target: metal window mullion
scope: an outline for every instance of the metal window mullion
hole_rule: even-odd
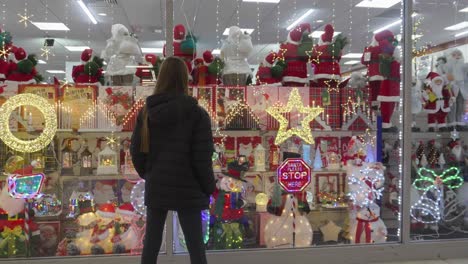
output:
[[[412,26],[413,0],[404,0],[403,7],[403,78],[403,128],[402,161],[403,165],[402,186],[401,220],[401,241],[404,245],[410,242],[410,211],[411,175],[411,149],[412,136],[411,125],[412,121],[411,104],[412,63]]]

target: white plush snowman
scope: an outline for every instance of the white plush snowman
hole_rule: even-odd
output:
[[[281,216],[272,216],[266,225],[264,231],[264,236],[266,244],[268,248],[277,248],[300,247],[307,247],[311,245],[313,234],[312,228],[306,216],[301,215],[298,211],[298,200],[292,195],[288,195],[286,199],[285,206]],[[295,233],[295,239],[293,243],[293,233]],[[295,224],[295,230],[293,227]]]
[[[380,208],[376,203],[372,203],[367,206],[360,208],[355,215],[355,219],[351,223],[351,244],[370,243],[382,243],[386,242],[387,236],[387,229],[384,223],[380,217]]]

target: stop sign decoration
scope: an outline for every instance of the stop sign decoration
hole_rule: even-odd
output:
[[[311,180],[311,169],[307,163],[302,159],[293,158],[289,159],[286,159],[277,170],[278,181],[282,188],[288,192],[301,192],[310,184]]]

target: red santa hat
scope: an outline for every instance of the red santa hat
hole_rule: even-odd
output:
[[[114,218],[115,216],[116,211],[115,210],[115,206],[111,203],[107,203],[99,206],[98,210],[96,212],[97,215],[104,218]]]
[[[324,31],[325,31],[321,36],[321,41],[324,43],[330,43],[332,42],[334,33],[334,29],[332,25],[331,24],[327,24],[325,27]]]
[[[392,32],[388,30],[385,30],[376,34],[375,35],[375,40],[379,42],[384,40],[393,41],[395,37],[394,36],[393,32]]]
[[[149,63],[151,63],[153,65],[155,64],[157,60],[157,56],[153,54],[146,54],[145,56],[145,60]]]
[[[127,216],[136,216],[135,210],[131,203],[125,203],[116,209],[116,213],[120,215]]]
[[[208,50],[203,53],[203,58],[206,63],[212,63],[214,59],[214,58],[211,51]]]
[[[27,56],[27,55],[26,51],[22,48],[18,47],[20,48],[16,48],[16,50],[14,52],[14,56],[16,61],[20,61],[25,59]]]
[[[308,23],[303,23],[301,24],[300,25],[300,26],[302,33],[308,32],[309,34],[311,31],[311,25]]]
[[[81,57],[81,61],[84,63],[88,62],[92,57],[93,51],[92,49],[86,49],[82,52]]]
[[[174,28],[173,32],[174,34],[174,39],[177,40],[181,40],[185,39],[186,30],[183,24],[177,24]]]
[[[295,27],[295,28],[290,31],[289,36],[290,40],[294,42],[298,42],[301,41],[303,32],[302,31],[301,25],[299,25]]]
[[[204,60],[201,58],[196,58],[193,63],[194,63],[195,66],[202,65],[204,64]]]
[[[445,82],[444,78],[437,73],[435,72],[431,72],[426,76],[426,80],[428,84],[432,85],[437,80],[441,80],[443,84],[444,82],[445,84]]]

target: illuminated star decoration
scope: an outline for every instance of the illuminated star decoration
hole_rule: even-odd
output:
[[[333,78],[336,76],[332,76],[332,79],[324,81],[325,85],[327,86],[327,90],[329,93],[333,92],[337,92],[338,94],[340,85],[342,83],[341,81],[337,81],[337,80]],[[333,87],[332,88],[330,82],[334,82],[337,84]]]
[[[49,56],[54,56],[54,55],[50,48],[46,47],[42,47],[41,50],[42,54],[41,52],[41,56],[45,58],[45,60],[48,60],[49,58]]]
[[[25,29],[28,25],[28,22],[31,22],[30,18],[31,19],[34,15],[32,14],[28,15],[27,10],[24,10],[24,14],[18,14],[19,18],[20,16],[20,21],[19,19],[18,23],[24,23]]]
[[[107,145],[111,147],[112,149],[113,147],[113,146],[117,144],[117,141],[121,138],[119,137],[115,137],[114,132],[112,132],[110,137],[108,136],[105,137],[106,141],[107,141]]]
[[[0,49],[0,59],[8,60],[7,59],[8,55],[11,49],[12,48],[8,47],[3,43]]]
[[[289,138],[294,135],[297,136],[303,140],[308,144],[314,144],[314,140],[310,126],[310,122],[312,122],[320,113],[324,111],[324,108],[320,107],[316,107],[304,106],[302,99],[297,88],[294,88],[291,92],[286,106],[285,107],[278,105],[273,106],[266,109],[267,113],[269,114],[279,122],[280,126],[275,140],[275,144],[279,145]],[[300,127],[292,127],[288,130],[288,119],[282,114],[289,114],[293,109],[297,109],[300,114],[306,114],[301,123]]]
[[[370,144],[373,147],[375,147],[376,140],[376,136],[373,134],[372,134],[370,129],[368,128],[367,128],[364,134],[358,136],[359,139],[366,144]]]
[[[312,50],[310,51],[306,51],[306,55],[307,54],[309,58],[308,62],[311,63],[320,64],[320,56],[324,53],[320,51],[316,51]],[[315,56],[313,56],[314,52],[316,54],[316,58],[312,58]]]
[[[348,97],[347,101],[343,104],[341,104],[343,111],[344,114],[347,115],[351,116],[357,112],[356,110],[359,106],[359,104],[353,101],[351,97]],[[327,87],[329,87],[329,82],[331,81],[323,81],[326,83]],[[338,89],[337,90],[338,92]]]
[[[460,135],[459,137],[459,133],[456,129],[452,131],[451,130],[450,136],[452,139],[452,140],[456,141],[455,140],[459,139]]]

